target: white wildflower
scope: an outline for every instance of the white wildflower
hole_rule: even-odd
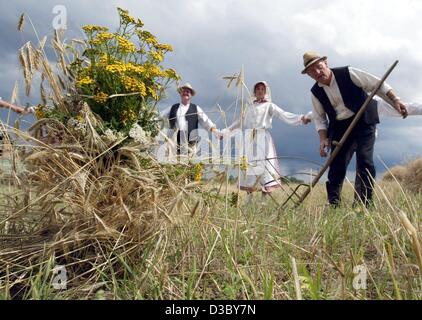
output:
[[[122,140],[124,137],[123,133],[119,132],[117,132],[116,137],[117,135],[117,140]]]
[[[135,142],[137,142],[143,144],[148,144],[149,140],[148,141],[148,136],[141,126],[139,126],[136,122],[132,127],[129,132],[129,137],[133,138]]]
[[[113,131],[114,130],[108,129],[106,130],[105,130],[103,135],[102,136],[103,139],[108,143],[113,143],[113,142],[122,140],[124,136],[122,133]]]
[[[86,132],[86,123],[79,121],[78,120],[74,118],[70,118],[67,123],[67,127],[74,130],[79,132],[82,134]]]
[[[112,142],[116,141],[118,138],[116,134],[110,129],[107,129],[104,133],[105,138],[109,141]]]

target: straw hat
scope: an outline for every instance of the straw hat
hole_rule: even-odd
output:
[[[192,97],[193,96],[197,93],[196,92],[193,88],[190,83],[186,83],[183,85],[178,87],[177,91],[178,91],[180,95],[182,90],[184,88],[190,89],[192,93]]]
[[[326,56],[322,56],[318,53],[314,51],[309,51],[304,54],[303,57],[304,68],[301,73],[304,74],[306,73],[307,68],[316,63],[322,60],[326,60],[327,58]]]

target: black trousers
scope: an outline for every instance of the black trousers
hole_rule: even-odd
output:
[[[355,199],[360,199],[365,205],[369,205],[372,201],[373,183],[376,173],[373,157],[376,125],[368,125],[362,120],[360,120],[333,161],[329,169],[328,178],[326,185],[329,203],[333,205],[338,205],[341,199],[341,191],[349,163],[355,152],[357,161],[356,172],[356,182]],[[336,122],[333,127],[331,140],[339,142],[352,121],[353,117],[345,120]],[[332,145],[331,152],[334,152],[336,146]]]
[[[0,158],[3,154],[3,151],[4,139],[3,135],[0,133]]]
[[[191,148],[195,146],[199,141],[200,140],[196,137],[191,137],[186,131],[182,131],[178,130],[177,135],[177,155],[180,155],[181,153],[181,147],[184,146],[188,146]]]

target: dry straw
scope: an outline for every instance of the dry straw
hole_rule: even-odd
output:
[[[386,172],[383,177],[383,181],[395,181],[399,183],[406,189],[414,193],[422,193],[422,158],[418,158],[411,161],[403,165],[398,165],[393,167]]]
[[[95,284],[98,277],[98,266],[108,265],[108,272],[121,272],[124,268],[122,261],[137,261],[141,258],[146,244],[180,219],[181,208],[190,206],[189,202],[196,197],[192,193],[196,185],[185,185],[186,177],[182,175],[179,179],[169,178],[165,169],[145,152],[144,157],[139,157],[139,146],[121,146],[122,139],[111,143],[97,133],[87,130],[85,135],[77,136],[68,132],[66,127],[53,119],[45,119],[31,128],[32,136],[26,136],[22,131],[19,134],[37,144],[31,151],[24,154],[24,163],[27,170],[16,175],[16,181],[20,181],[19,188],[21,197],[29,195],[26,200],[11,206],[7,212],[3,212],[0,218],[0,227],[10,224],[15,226],[14,232],[0,236],[0,270],[8,270],[8,274],[0,273],[1,283],[12,287],[21,286],[29,288],[31,274],[37,273],[46,262],[46,257],[55,257],[54,263],[66,265],[67,271],[79,280],[70,280],[69,286],[75,288],[81,285]],[[61,142],[60,146],[54,146],[44,136],[44,142],[33,137],[42,135],[39,131],[47,126],[48,130],[60,133]],[[85,120],[90,123],[90,117],[87,113]]]
[[[26,14],[22,13],[19,19],[18,24],[18,28],[17,26],[18,31],[22,32],[23,30],[25,19],[25,15]]]

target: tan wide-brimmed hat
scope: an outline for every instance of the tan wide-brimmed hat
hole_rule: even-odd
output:
[[[193,88],[190,83],[186,82],[188,83],[186,83],[181,86],[179,86],[177,90],[179,93],[180,94],[182,89],[185,88],[190,89],[192,93],[192,97],[193,96],[197,93],[196,92]]]
[[[304,54],[303,57],[304,68],[301,73],[304,74],[306,73],[307,68],[316,63],[322,60],[326,60],[327,58],[327,56],[322,56],[318,53],[314,51],[309,51]]]

